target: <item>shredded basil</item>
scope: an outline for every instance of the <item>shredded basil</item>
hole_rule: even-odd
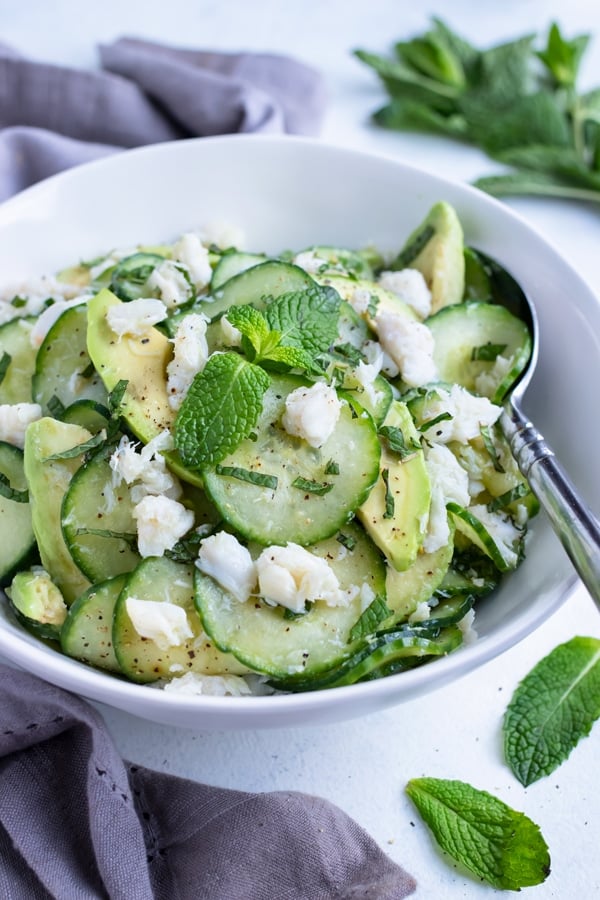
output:
[[[71,459],[83,454],[100,446],[106,442],[106,432],[102,430],[88,440],[67,450],[53,454],[44,458],[43,462],[56,461],[56,460]]]

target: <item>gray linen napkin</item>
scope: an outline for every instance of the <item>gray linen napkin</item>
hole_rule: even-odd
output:
[[[369,835],[341,810],[324,799],[297,792],[250,793],[207,786],[126,763],[120,757],[100,716],[88,703],[27,673],[0,665],[0,896],[5,900],[96,900],[325,900],[400,900],[415,891],[415,881],[381,851]]]
[[[145,41],[125,38],[100,48],[102,71],[81,71],[24,59],[11,48],[0,44],[0,201],[36,181],[81,162],[85,162],[125,148],[188,137],[243,132],[318,133],[325,106],[325,90],[321,76],[307,65],[280,54],[223,53],[171,48]]]

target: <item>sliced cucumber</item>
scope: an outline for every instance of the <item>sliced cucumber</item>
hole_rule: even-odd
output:
[[[265,262],[267,258],[263,255],[241,252],[230,252],[223,255],[215,267],[213,273],[210,288],[212,294],[224,285],[228,280],[254,266],[259,265]]]
[[[121,573],[131,571],[139,562],[136,539],[137,529],[128,487],[124,482],[118,487],[114,487],[113,476],[108,459],[101,455],[96,455],[75,473],[62,502],[61,521],[64,539],[74,561],[85,576],[93,583],[104,581]]]
[[[353,655],[336,668],[323,673],[320,677],[291,679],[275,679],[270,682],[275,687],[290,691],[317,690],[345,686],[394,674],[446,655],[459,647],[462,642],[462,633],[458,627],[450,625],[442,630],[434,637],[420,629],[405,629],[375,635],[367,639]]]
[[[442,310],[425,321],[433,334],[435,343],[434,358],[441,380],[460,384],[467,389],[487,396],[494,402],[501,402],[528,363],[532,348],[531,337],[526,325],[508,311],[505,307],[489,303],[465,302]],[[500,368],[495,365],[497,357],[508,360],[507,365]]]
[[[32,378],[35,368],[37,350],[31,346],[30,336],[32,325],[35,319],[31,317],[20,317],[11,320],[0,326],[0,359],[7,353],[10,357],[10,362],[0,383],[0,404],[14,404],[22,402],[30,402],[32,398]]]
[[[60,417],[62,421],[66,423],[79,425],[94,434],[106,427],[111,414],[107,407],[102,404],[90,399],[83,399],[74,402],[66,408]]]
[[[246,270],[230,279],[213,293],[212,297],[200,305],[200,310],[213,319],[231,307],[244,304],[252,304],[260,308],[264,308],[266,297],[278,297],[285,293],[305,290],[315,283],[313,279],[303,270],[296,266],[278,261],[267,261]]]
[[[307,247],[302,253],[308,253],[323,262],[319,269],[318,275],[336,274],[357,279],[373,279],[374,275],[369,259],[369,251],[364,252],[324,245]]]
[[[143,297],[153,296],[153,292],[147,287],[147,282],[156,267],[164,261],[165,256],[150,252],[138,252],[121,260],[115,267],[112,273],[110,285],[112,291],[123,301],[129,301]]]
[[[55,397],[66,407],[79,400],[86,399],[107,405],[107,392],[100,376],[93,368],[87,348],[87,308],[84,304],[65,310],[49,330],[38,352],[32,386],[33,399],[41,405],[45,415],[50,413],[49,402]]]
[[[489,557],[501,573],[515,568],[519,561],[519,555],[521,551],[520,542],[510,546],[500,538],[494,535],[490,530],[470,509],[466,509],[455,503],[448,503],[447,507],[448,511],[453,517],[457,531]]]
[[[14,573],[25,566],[36,557],[36,550],[30,503],[22,502],[0,495],[0,586],[8,584]],[[10,444],[0,441],[0,474],[6,478],[11,489],[20,492],[26,492],[28,487],[24,472],[24,460],[22,451]]]
[[[432,633],[448,626],[458,624],[473,607],[475,600],[475,595],[468,592],[456,593],[449,597],[443,598],[434,606],[432,606],[429,618],[418,624],[427,632]]]
[[[78,598],[69,609],[60,634],[62,651],[69,656],[99,668],[116,673],[121,672],[112,644],[112,626],[114,610],[118,597],[126,582],[126,575],[122,574],[106,581],[93,585]]]
[[[7,592],[14,613],[19,622],[31,633],[45,640],[59,640],[63,624],[67,614],[67,607],[60,591],[50,578],[47,572],[39,566],[31,570],[17,572]]]
[[[303,677],[338,664],[351,654],[353,647],[349,642],[350,631],[362,614],[361,598],[359,594],[345,606],[330,607],[317,600],[307,613],[290,618],[282,607],[268,605],[260,598],[251,598],[242,604],[208,576],[196,571],[195,578],[196,604],[206,631],[221,649],[230,652],[251,668],[282,680],[302,672]],[[385,572],[383,562],[377,550],[362,530],[355,523],[344,526],[344,533],[355,542],[352,550],[343,547],[334,537],[310,547],[310,552],[327,560],[337,577],[343,590],[366,583],[375,594],[385,595]],[[262,548],[254,547],[251,552],[256,556]]]
[[[455,552],[451,565],[436,590],[436,595],[440,598],[452,597],[458,594],[467,594],[478,597],[483,597],[492,591],[498,586],[500,579],[500,574],[496,566],[489,557],[475,549],[471,546],[469,551]]]
[[[113,624],[113,645],[115,654],[123,674],[137,682],[151,682],[163,678],[168,680],[190,671],[202,674],[243,674],[249,670],[233,657],[222,653],[209,639],[204,632],[194,604],[193,566],[179,564],[164,557],[158,558],[151,557],[142,561],[129,577],[116,603]],[[154,640],[142,637],[137,633],[127,612],[127,600],[130,596],[140,600],[167,602],[183,608],[193,636],[182,643],[162,650]]]
[[[462,227],[455,211],[448,203],[441,202],[434,205],[423,222],[410,236],[392,265],[392,269],[416,268],[423,274],[430,288],[432,297],[432,308],[434,312],[446,306],[461,302],[464,293],[465,275],[465,265]]]
[[[334,432],[320,449],[315,449],[302,439],[290,436],[281,425],[287,394],[306,383],[292,376],[276,376],[263,398],[263,409],[255,430],[256,439],[247,438],[217,466],[201,470],[205,489],[225,521],[245,537],[263,544],[295,542],[306,546],[329,537],[345,524],[368,495],[378,477],[380,448],[373,419],[352,400],[344,400]],[[235,471],[276,478],[276,487],[267,487],[236,477]],[[339,474],[326,474],[330,460],[338,465]],[[313,491],[304,482],[312,483],[317,487]],[[304,479],[295,487],[296,479]]]

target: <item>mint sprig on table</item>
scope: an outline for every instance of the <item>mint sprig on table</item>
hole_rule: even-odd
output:
[[[241,305],[227,310],[227,320],[241,332],[241,349],[245,355],[232,350],[211,355],[203,371],[196,375],[179,411],[175,424],[175,445],[184,464],[192,469],[219,463],[245,439],[249,437],[262,411],[263,397],[271,382],[267,370],[284,371],[296,370],[314,374],[322,371],[316,360],[328,351],[337,336],[340,305],[340,296],[331,288],[315,285],[304,291],[286,293],[276,298],[265,298],[266,308],[264,312],[250,305]]]
[[[526,786],[554,771],[567,757],[582,737],[588,735],[594,723],[600,716],[600,640],[590,637],[576,637],[556,647],[550,654],[540,661],[518,686],[507,709],[503,723],[505,756],[510,768],[522,784]]]
[[[551,25],[543,46],[536,51],[536,34],[484,49],[473,46],[438,18],[432,19],[432,28],[422,35],[396,43],[391,58],[360,50],[355,51],[357,57],[377,72],[389,96],[389,102],[374,114],[374,120],[385,128],[436,133],[475,145],[511,170],[479,179],[475,184],[495,196],[516,195],[540,195],[600,202],[600,88],[580,94],[577,87],[579,68],[590,37],[584,34],[567,41],[556,24]]]
[[[406,790],[440,847],[459,863],[494,887],[501,889],[515,890],[544,882],[550,871],[550,857],[548,848],[538,826],[524,814],[512,809],[499,799],[462,781],[425,777],[409,780]]]

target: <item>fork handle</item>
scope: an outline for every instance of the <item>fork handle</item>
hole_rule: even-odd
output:
[[[600,610],[600,522],[584,502],[541,434],[523,414],[514,402],[506,405],[500,417],[499,423],[522,473],[528,481],[531,489],[546,512],[554,529],[593,600]]]

